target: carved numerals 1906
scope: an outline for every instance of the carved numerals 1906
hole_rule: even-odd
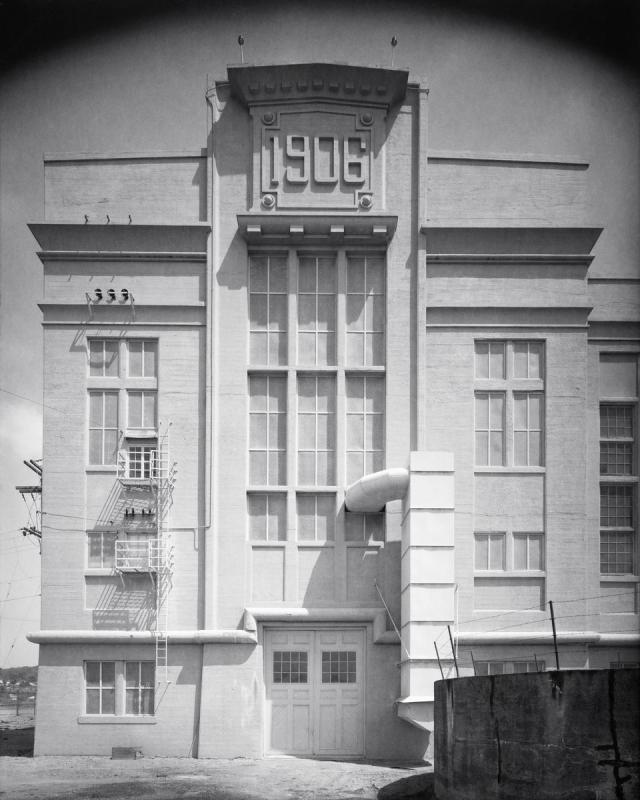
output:
[[[282,147],[280,134],[270,134],[267,139],[267,156],[270,162],[269,181],[271,186],[277,186],[282,181],[291,184],[308,184],[310,180],[318,184],[337,184],[341,179],[345,184],[360,185],[365,183],[366,177],[365,166],[368,153],[368,141],[366,137],[358,135],[337,136],[323,135],[314,136],[293,134],[283,135],[284,147]]]

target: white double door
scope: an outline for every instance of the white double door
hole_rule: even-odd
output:
[[[334,756],[360,756],[364,754],[364,630],[344,628],[331,630],[267,629],[265,637],[266,731],[266,753],[271,754]]]

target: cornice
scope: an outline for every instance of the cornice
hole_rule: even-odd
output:
[[[406,94],[409,71],[402,70],[329,63],[301,63],[297,64],[263,65],[234,65],[227,68],[228,79],[233,96],[247,107],[258,105],[325,101],[388,109],[401,102]]]
[[[378,244],[386,245],[393,237],[397,224],[397,215],[344,214],[268,214],[237,214],[239,234],[250,244],[271,244],[285,246],[308,245],[365,245],[374,246]]]
[[[72,252],[83,252],[124,254],[135,253],[176,253],[182,256],[186,253],[206,254],[208,237],[211,229],[208,224],[182,225],[159,224],[155,225],[119,224],[98,224],[52,223],[30,223],[28,226],[44,253]]]

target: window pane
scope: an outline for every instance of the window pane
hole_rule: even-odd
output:
[[[131,340],[128,344],[129,356],[129,375],[132,377],[139,377],[143,375],[143,348],[142,341]]]
[[[297,497],[298,535],[298,539],[302,541],[313,541],[315,538],[315,505],[313,496],[300,495]]]
[[[142,427],[142,392],[128,392],[128,427],[135,428]]]
[[[601,442],[600,447],[600,473],[603,475],[629,475],[633,474],[632,459],[633,448],[631,443],[605,442]]]
[[[520,379],[526,379],[528,376],[528,344],[526,343],[514,343],[513,347],[514,353],[514,377]]]
[[[252,292],[266,292],[268,287],[267,274],[268,267],[267,266],[268,262],[266,257],[262,257],[252,256],[250,263],[250,287]]]
[[[503,425],[503,409],[504,399],[502,395],[490,395],[490,421],[492,430],[501,430]]]
[[[97,534],[93,533],[88,535],[88,566],[91,568],[100,568],[102,565],[102,546],[101,539],[102,535],[99,533]],[[89,662],[86,667],[89,668]]]
[[[150,377],[155,377],[157,373],[157,342],[145,342],[144,355],[144,362],[143,367],[145,376]]]
[[[286,501],[284,496],[274,495],[268,495],[268,530],[267,534],[270,541],[286,540]]]
[[[629,533],[616,533],[602,532],[600,539],[600,571],[604,574],[633,574],[633,534]]]
[[[529,547],[529,569],[534,570],[541,570],[544,568],[543,563],[543,540],[542,536],[530,536],[528,541]]]
[[[155,682],[155,666],[153,662],[141,662],[141,684],[147,687],[154,686]]]
[[[92,427],[102,427],[103,423],[103,393],[99,392],[90,392],[89,397],[89,425]]]
[[[490,366],[489,371],[490,377],[493,379],[504,379],[504,345],[499,343],[491,343],[489,351]]]
[[[287,262],[286,258],[280,257],[271,257],[269,260],[269,288],[271,292],[276,292],[285,293],[287,290]]]
[[[525,570],[528,568],[527,563],[527,537],[520,535],[514,535],[513,539],[514,553],[514,569],[519,570]]]
[[[90,376],[101,376],[103,373],[103,340],[91,340],[89,343],[89,354]]]
[[[133,689],[126,689],[125,714],[139,714],[138,698],[138,694],[137,690]]]
[[[600,359],[600,396],[625,398],[638,396],[637,379],[637,356],[633,354],[601,354]]]
[[[86,714],[100,714],[100,689],[87,689],[86,694]]]
[[[475,540],[475,569],[480,570],[486,570],[489,566],[489,541],[487,535],[476,535]]]
[[[527,415],[527,395],[514,395],[514,424],[517,429],[526,430],[528,426],[527,424],[528,420]]]
[[[600,523],[602,527],[632,527],[633,523],[632,512],[632,486],[624,486],[606,485],[600,487],[600,498],[601,502],[600,515]]]
[[[140,697],[140,714],[151,715],[154,713],[154,688],[145,688],[141,690]]]
[[[475,463],[480,466],[488,466],[489,463],[488,458],[488,445],[489,435],[487,431],[476,432],[476,448]]]
[[[87,686],[91,686],[95,687],[100,685],[100,662],[86,662],[85,667],[85,677]]]
[[[475,402],[475,411],[476,429],[488,429],[489,425],[489,400],[488,395],[476,395]]]
[[[363,293],[365,288],[364,275],[364,260],[362,259],[350,258],[348,262],[347,277],[347,291],[350,293]]]
[[[514,464],[517,466],[526,466],[528,462],[527,444],[528,440],[527,433],[524,431],[514,431]]]
[[[542,460],[541,433],[539,432],[535,431],[529,434],[529,466],[542,466]]]
[[[139,662],[126,662],[126,683],[127,687],[134,687],[138,685],[139,681]]]
[[[115,464],[117,460],[117,448],[118,434],[117,430],[106,430],[104,433],[104,464]]]
[[[157,411],[156,406],[157,396],[155,392],[144,392],[144,427],[156,427],[156,415]]]
[[[102,682],[104,686],[114,685],[115,681],[115,662],[102,662]]]
[[[504,570],[504,545],[505,539],[503,535],[492,536],[490,538],[489,547],[490,563],[489,568],[492,570]]]
[[[490,437],[490,465],[503,465],[503,436],[501,432],[491,432]]]
[[[633,427],[632,423],[633,415],[633,407],[628,405],[602,405],[600,408],[600,434],[601,438],[609,439],[618,438],[633,438]]]
[[[533,342],[529,344],[529,377],[532,379],[543,379],[542,360],[542,354],[543,346],[541,342]]]
[[[475,376],[479,379],[489,379],[489,344],[486,342],[475,342]]]
[[[118,392],[105,392],[105,426],[115,428],[118,424]]]
[[[102,454],[103,434],[102,430],[89,430],[89,463],[93,465],[98,465],[103,463]]]

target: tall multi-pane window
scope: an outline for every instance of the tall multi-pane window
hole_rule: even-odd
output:
[[[248,498],[249,526],[249,538],[256,541],[277,541],[286,539],[286,493],[249,493]]]
[[[252,375],[249,379],[250,417],[249,447],[250,451],[249,464],[249,482],[253,485],[286,485],[286,378],[281,375]]]
[[[119,340],[111,339],[104,340],[98,339],[89,341],[89,373],[91,377],[118,377],[119,352]]]
[[[338,513],[342,488],[366,474],[384,468],[385,402],[385,256],[380,252],[300,249],[291,248],[285,253],[256,252],[249,256],[248,295],[249,310],[248,365],[249,404],[247,509],[249,538],[255,543],[295,539],[305,548],[305,543],[364,542],[384,539],[384,515],[345,515]]]
[[[480,571],[487,570],[494,571],[505,570],[506,564],[505,555],[506,551],[505,546],[505,533],[475,533],[475,569]]]
[[[88,339],[89,441],[89,464],[93,466],[123,464],[126,468],[125,475],[130,478],[150,477],[151,454],[156,448],[155,438],[157,434],[158,339]],[[118,448],[122,448],[119,461]]]
[[[150,661],[132,661],[125,664],[126,697],[125,710],[126,715],[151,715],[154,711],[155,674],[155,663]]]
[[[128,344],[128,373],[129,377],[157,377],[157,342],[152,340],[131,340]]]
[[[544,465],[544,343],[537,341],[499,341],[477,340],[475,344],[475,464],[480,467],[504,466],[509,467],[539,467]]]
[[[90,568],[113,568],[115,560],[115,544],[117,537],[117,533],[110,531],[90,531],[87,535],[88,552],[87,565]]]
[[[600,570],[601,576],[631,575],[637,574],[637,525],[638,460],[636,436],[638,413],[638,355],[634,353],[601,353],[599,366],[600,406]]]
[[[539,393],[514,392],[513,396],[514,414],[513,428],[514,444],[514,465],[519,466],[537,466],[542,464],[543,403],[543,395]]]
[[[384,513],[369,513],[349,512],[345,514],[345,540],[352,542],[367,542],[384,541],[385,532],[384,527],[385,522]]]
[[[513,567],[515,570],[532,571],[542,571],[544,568],[544,544],[543,535],[538,533],[513,533]]]
[[[108,465],[116,463],[118,442],[118,391],[89,391],[89,463],[93,465]]]
[[[602,574],[633,574],[634,558],[634,524],[633,501],[633,487],[629,485],[617,485],[603,484],[600,489],[600,525],[601,529],[600,544],[600,566]]]
[[[634,408],[631,404],[601,404],[600,409],[600,475],[610,475],[629,476],[633,474],[634,450],[634,428],[633,424]]]
[[[379,256],[349,256],[347,267],[346,330],[346,357],[348,366],[384,365],[385,294],[384,286],[385,280],[384,259]]]
[[[131,429],[155,429],[157,416],[157,393],[154,391],[148,391],[127,391],[128,404],[127,427]]]
[[[324,495],[308,494],[297,494],[297,537],[299,541],[313,541],[318,542],[333,541],[335,537],[335,499],[333,494]]]
[[[336,276],[335,261],[334,257],[301,256],[299,260],[297,309],[298,323],[298,364],[324,366],[336,364]]]
[[[301,485],[335,485],[335,445],[336,439],[335,424],[336,390],[334,376],[300,376],[298,380],[298,480]]]
[[[288,297],[287,268],[287,257],[280,255],[253,255],[250,260],[249,281],[249,310],[250,324],[249,331],[250,353],[250,363],[258,365],[285,365],[287,361],[287,301]]]
[[[115,714],[115,661],[86,661],[85,666],[85,708],[87,714]]]
[[[481,465],[504,465],[504,394],[497,392],[477,392],[475,398],[475,410],[476,464]]]
[[[347,445],[347,484],[351,483],[363,475],[382,469],[384,458],[384,379],[377,376],[347,376],[346,383]]]
[[[543,379],[543,344],[540,342],[522,341],[512,343],[513,353],[513,377],[516,379],[522,379],[539,380]]]
[[[476,378],[485,379],[498,379],[500,380],[505,378],[505,342],[477,341],[475,351],[475,364]]]

